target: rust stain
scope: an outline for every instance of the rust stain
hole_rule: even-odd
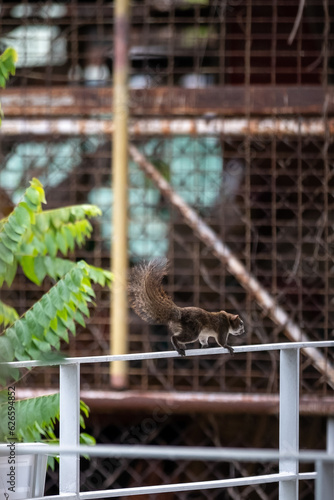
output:
[[[328,102],[328,113],[334,113],[334,90],[330,86],[326,91],[318,87],[290,87],[278,88],[254,87],[249,90],[239,89],[232,86],[213,87],[210,91],[200,89],[189,89],[161,87],[145,89],[139,95],[138,90],[130,90],[130,98],[132,113],[139,115],[143,112],[158,116],[164,115],[195,116],[211,113],[226,116],[230,115],[239,116],[248,113],[258,115],[273,117],[280,115],[316,114],[319,118],[323,115],[324,103]],[[39,114],[54,116],[61,114],[72,116],[76,114],[86,115],[108,112],[111,108],[112,90],[108,88],[100,88],[70,87],[62,85],[48,89],[41,87],[27,88],[23,94],[20,89],[15,88],[1,90],[1,96],[2,104],[7,116],[35,116]],[[119,69],[125,68],[127,52],[127,44],[125,40],[119,40],[119,47],[115,47]],[[127,29],[125,19],[119,19],[118,29],[124,39],[124,34]],[[247,99],[247,92],[251,93],[249,103]]]
[[[171,135],[170,125],[168,121],[166,120],[162,120],[162,134],[167,136]]]

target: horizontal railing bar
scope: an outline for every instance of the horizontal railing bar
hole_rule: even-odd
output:
[[[36,497],[27,499],[25,500],[61,500],[65,499],[70,500],[78,500],[78,497],[76,493],[63,493],[60,495],[52,495],[40,497]]]
[[[59,495],[40,497],[27,500],[56,500],[62,498],[86,500],[90,500],[106,498],[150,494],[184,491],[207,490],[207,489],[222,488],[241,486],[253,485],[265,483],[271,483],[290,480],[295,478],[295,475],[288,473],[276,473],[278,474],[265,475],[252,477],[227,479],[195,482],[179,483],[164,485],[157,485],[140,487],[122,488],[84,492],[79,493],[79,497],[71,494],[59,496]]]
[[[252,485],[276,482],[290,480],[295,478],[294,474],[284,473],[279,473],[277,474],[265,475],[253,477],[227,479],[207,481],[180,483],[164,485],[158,485],[142,487],[135,487],[129,488],[97,491],[91,492],[84,492],[79,494],[79,498],[82,500],[90,500],[103,498],[120,497],[138,495],[146,495],[171,492],[203,490]]]
[[[267,462],[276,461],[280,459],[297,459],[303,462],[311,463],[316,461],[320,461],[334,463],[334,454],[330,454],[324,451],[312,450],[307,450],[296,453],[279,453],[279,450],[271,449],[218,448],[212,447],[163,446],[149,445],[101,445],[89,446],[85,445],[79,446],[60,446],[41,444],[42,445],[25,443],[21,450],[18,444],[15,451],[16,455],[37,454],[46,454],[55,456],[60,454],[75,454],[105,457],[110,456],[114,458],[145,459],[185,460],[214,461],[224,461],[237,460],[250,462],[255,461]],[[8,446],[3,444],[0,447],[0,456],[6,456],[8,453]]]
[[[276,482],[294,479],[294,475],[286,473],[277,473],[279,474],[265,475],[254,477],[248,477],[211,481],[204,481],[200,483],[179,483],[166,486],[174,488],[167,491],[190,491],[199,488],[203,489],[224,488],[234,486],[245,486],[266,483]],[[79,493],[79,498],[83,500],[91,500],[103,498],[108,498],[118,496],[129,496],[137,494],[162,493],[160,489],[165,486],[158,485],[156,486],[151,486],[132,488],[105,490],[100,490],[92,492],[85,492]],[[65,498],[69,500],[78,498],[75,494],[70,493],[68,494],[45,496],[32,499],[35,500],[56,500]],[[317,474],[316,472],[310,472],[306,473],[298,473],[298,480],[312,480],[316,478]],[[186,485],[190,485],[188,490],[185,490]],[[182,490],[176,489],[178,486],[182,487]],[[218,481],[221,485],[216,486]],[[159,487],[159,492],[155,489]],[[211,483],[208,485],[205,483]],[[139,489],[143,492],[138,491]]]
[[[169,358],[178,358],[181,356],[174,350],[172,351],[151,352],[141,353],[135,353],[120,355],[109,355],[93,356],[65,358],[61,361],[57,360],[46,363],[40,360],[22,361],[9,362],[5,363],[0,363],[0,366],[8,366],[13,368],[36,367],[77,363],[81,364],[96,363],[109,363],[115,361],[135,361],[156,359]],[[315,341],[313,342],[292,342],[269,344],[247,345],[233,347],[235,354],[242,353],[270,351],[292,349],[322,348],[329,347],[334,347],[334,341]],[[205,349],[191,349],[186,352],[186,357],[203,356],[222,354],[230,354],[226,348],[216,347]]]
[[[310,472],[300,473],[298,475],[298,480],[315,480],[317,477],[317,473],[315,470],[314,472]]]

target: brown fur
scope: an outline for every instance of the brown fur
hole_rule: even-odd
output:
[[[130,304],[137,314],[147,322],[155,324],[167,324],[172,334],[171,341],[177,352],[181,355],[185,355],[186,344],[199,340],[202,347],[208,347],[208,337],[214,337],[219,345],[226,348],[233,354],[233,348],[227,344],[229,334],[238,335],[244,333],[243,323],[238,315],[233,315],[224,311],[214,312],[209,312],[197,307],[178,307],[166,293],[162,286],[162,279],[167,273],[168,263],[166,259],[162,260],[155,259],[146,264],[135,266],[131,271],[129,283]]]

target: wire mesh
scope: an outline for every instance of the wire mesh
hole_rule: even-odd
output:
[[[312,340],[327,339],[333,337],[333,281],[331,277],[333,238],[333,143],[328,130],[324,137],[243,135],[198,137],[145,137],[135,142],[188,204],[194,208]],[[256,1],[194,2],[146,0],[132,3],[130,39],[130,87],[143,90],[168,86],[171,97],[180,85],[190,92],[195,88],[215,89],[215,85],[294,84],[330,84],[332,76],[331,24],[332,2],[314,0],[305,6],[301,18],[298,13],[299,1],[260,2]],[[2,46],[15,45],[20,54],[17,73],[9,85],[23,93],[39,85],[50,90],[49,117],[53,112],[51,89],[58,85],[94,87],[105,87],[111,84],[112,66],[113,4],[102,2],[3,2],[0,15]],[[130,162],[129,187],[129,251],[131,264],[154,256],[167,255],[171,263],[166,288],[180,306],[194,305],[213,310],[225,309],[242,314],[247,326],[247,342],[274,342],[284,339],[283,328],[275,325],[205,245],[200,241],[134,163]],[[42,137],[28,132],[20,137],[7,135],[0,138],[1,170],[1,213],[7,215],[32,176],[37,176],[44,183],[49,207],[88,202],[97,204],[103,209],[103,218],[94,221],[94,238],[74,255],[98,266],[109,267],[109,243],[111,234],[110,143],[106,135],[57,135]],[[148,364],[134,363],[130,365],[129,386],[140,389],[179,389],[270,392],[277,390],[274,355],[247,355],[242,359],[219,358],[208,360],[163,360]],[[108,351],[109,297],[107,290],[97,290],[97,307],[84,330],[71,340],[70,355],[99,354]],[[170,348],[165,326],[146,326],[130,311],[130,351]],[[2,289],[2,298],[17,306],[21,313],[39,297],[39,290],[20,274],[10,291]],[[83,387],[107,387],[109,383],[107,367],[85,367]],[[308,360],[304,358],[302,383],[305,391],[318,389],[326,392],[326,386]],[[44,385],[56,383],[53,373],[39,375],[37,370],[28,380]],[[303,115],[293,115],[297,123],[303,121]],[[141,105],[138,93],[133,105]],[[66,99],[66,87],[62,87],[62,94]],[[103,118],[97,106],[96,115]]]
[[[131,77],[130,82],[134,87],[183,85],[187,88],[221,84],[310,84],[331,83],[333,73],[331,49],[329,43],[333,37],[331,25],[334,4],[329,0],[313,0],[305,4],[300,16],[298,0],[278,0],[274,2],[255,0],[235,0],[192,2],[180,0],[145,0],[132,2],[130,45]],[[19,70],[13,84],[22,86],[63,84],[104,85],[111,82],[112,69],[113,3],[101,0],[91,1],[70,0],[62,2],[2,2],[1,17],[2,44],[17,44],[23,55],[18,64]]]
[[[334,198],[333,141],[327,119],[333,111],[330,87],[333,82],[333,27],[334,5],[333,0],[308,0],[300,12],[300,0],[227,0],[221,1],[147,0],[131,2],[129,53],[130,105],[135,126],[139,117],[154,117],[158,122],[176,113],[181,119],[202,116],[209,121],[220,105],[233,117],[262,115],[278,122],[289,116],[297,133],[252,133],[249,125],[238,133],[206,136],[143,135],[132,139],[189,205],[193,207],[291,317],[312,340],[333,339],[334,310],[333,247]],[[111,120],[109,89],[112,85],[114,4],[110,2],[69,0],[53,2],[0,2],[0,50],[13,45],[20,54],[16,73],[9,83],[10,106],[4,107],[3,125],[13,117],[26,119],[41,118]],[[277,326],[193,232],[133,162],[129,166],[129,263],[166,255],[170,261],[170,271],[164,285],[178,305],[237,312],[245,319],[247,336],[237,341],[256,343],[286,340],[283,326]],[[81,203],[96,203],[103,210],[103,217],[93,220],[93,238],[72,256],[109,269],[111,226],[111,142],[107,134],[59,133],[32,133],[27,124],[24,133],[0,134],[0,218],[9,214],[33,175],[44,183],[49,208]],[[264,353],[224,356],[138,361],[129,363],[129,388],[143,390],[276,393],[278,386],[276,353]],[[150,416],[131,413],[131,424],[126,415],[100,416],[92,432],[102,442],[248,446],[277,446],[275,417],[239,417],[168,414],[166,421],[150,423]],[[123,461],[92,460],[82,467],[83,490],[198,479],[213,479],[251,474],[251,466],[235,463],[229,468],[220,464]],[[109,351],[109,291],[96,288],[96,304],[86,324],[63,350],[70,355],[99,355]],[[129,310],[129,352],[171,349],[166,327],[146,325]],[[1,299],[22,313],[38,299],[42,291],[20,273],[10,289],[1,288]],[[202,493],[197,498],[277,498],[277,490],[271,485]],[[109,370],[105,364],[82,365],[81,389],[109,389]],[[302,393],[328,394],[328,385],[304,355],[301,366]],[[301,446],[323,448],[323,420],[301,421]],[[34,369],[19,384],[58,388],[58,370],[51,367],[47,370]],[[308,117],[323,118],[325,134],[298,133],[306,118],[299,109],[307,106]],[[279,113],[274,96],[288,86],[297,106],[291,108],[284,93],[276,100],[286,110]],[[313,498],[313,482],[302,483],[302,499]],[[58,476],[50,471],[47,493],[55,493]],[[333,363],[333,353],[324,349],[326,359]],[[193,494],[180,493],[176,498],[196,498]],[[252,100],[253,86],[263,92]],[[51,283],[46,281],[41,287],[45,292]],[[263,473],[273,471],[270,465]]]

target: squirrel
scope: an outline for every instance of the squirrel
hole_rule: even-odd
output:
[[[209,348],[208,341],[209,337],[213,337],[220,346],[228,349],[231,354],[235,351],[227,343],[229,335],[240,335],[245,333],[243,321],[239,316],[228,313],[224,311],[212,312],[196,307],[178,307],[162,287],[162,279],[167,274],[168,264],[167,259],[154,259],[147,263],[143,263],[133,267],[130,273],[128,290],[129,294],[130,304],[136,313],[144,320],[152,324],[167,324],[171,333],[171,342],[174,348],[181,356],[185,356],[186,344],[199,340],[202,348]]]

